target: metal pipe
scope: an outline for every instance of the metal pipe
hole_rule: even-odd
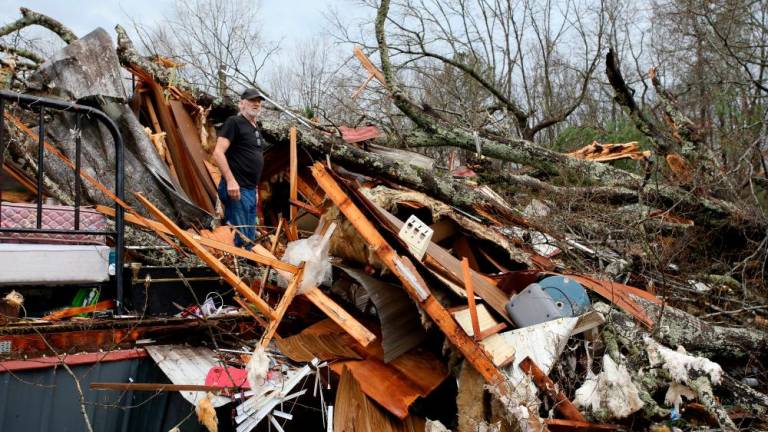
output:
[[[45,123],[44,118],[45,111],[45,106],[40,106],[38,121],[38,136],[37,179],[37,204],[36,227],[39,230],[42,226],[42,217],[43,205],[42,196],[44,172],[44,149],[45,131],[44,127]]]
[[[4,169],[5,151],[6,147],[4,143],[4,134],[3,134],[5,123],[5,119],[4,115],[5,111],[5,100],[0,98],[0,180],[4,174]],[[0,226],[2,226],[2,188],[0,188]]]
[[[186,281],[190,282],[211,281],[216,281],[221,282],[224,280],[222,278],[217,276],[199,277],[169,278],[153,278],[147,274],[144,278],[136,277],[132,278],[132,284],[144,284],[176,282],[181,282]]]
[[[75,135],[75,170],[74,174],[75,180],[75,214],[74,230],[80,230],[80,216],[81,194],[81,179],[80,175],[81,165],[81,114],[75,114],[76,118]]]

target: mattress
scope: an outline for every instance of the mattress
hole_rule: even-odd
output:
[[[59,285],[81,283],[95,283],[107,281],[109,277],[108,271],[110,247],[100,245],[68,245],[0,243],[0,285]]]
[[[70,244],[87,244],[102,245],[106,244],[106,235],[70,234],[20,233],[0,232],[0,243],[12,242],[17,243]],[[36,227],[37,204],[1,202],[0,211],[0,228],[32,228]],[[69,206],[49,205],[44,205],[42,212],[42,229],[62,229],[70,230],[74,229],[75,215],[74,208]],[[81,206],[80,213],[80,229],[94,231],[106,230],[107,226],[106,217],[93,209]]]

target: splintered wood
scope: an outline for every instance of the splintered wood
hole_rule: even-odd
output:
[[[450,314],[431,294],[425,282],[405,257],[400,257],[384,239],[372,224],[343,191],[321,163],[314,163],[312,171],[320,186],[337,206],[392,272],[402,283],[408,293],[431,318],[452,344],[458,348],[465,358],[483,377],[490,385],[495,387],[502,396],[509,396],[509,390],[505,384],[506,379],[482,348],[463,331]],[[536,414],[532,412],[528,420],[529,426],[537,428],[542,427]]]
[[[154,216],[183,243],[188,247],[209,266],[221,276],[241,295],[258,308],[257,309],[271,320],[276,318],[275,312],[259,297],[236,275],[225,266],[204,247],[188,233],[180,228],[169,218],[158,209],[141,194],[137,193],[134,195]]]

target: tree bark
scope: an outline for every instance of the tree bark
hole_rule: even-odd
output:
[[[21,6],[20,11],[23,17],[14,22],[0,27],[0,37],[4,36],[32,25],[39,25],[48,29],[58,35],[62,40],[68,44],[78,39],[74,32],[60,22],[43,14],[38,13]]]

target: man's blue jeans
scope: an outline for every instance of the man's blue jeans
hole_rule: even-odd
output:
[[[232,200],[228,195],[226,181],[222,179],[218,187],[218,194],[224,208],[225,222],[235,227],[244,236],[252,242],[256,240],[256,230],[257,218],[256,209],[258,196],[255,188],[240,188],[240,200]],[[252,245],[244,240],[241,236],[236,234],[234,241],[236,247],[243,247],[248,250],[251,250]]]

